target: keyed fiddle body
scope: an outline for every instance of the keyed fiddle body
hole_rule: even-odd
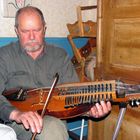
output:
[[[71,83],[59,85],[52,91],[52,94],[50,99],[45,113],[62,119],[72,118],[83,114],[90,110],[91,107],[96,103],[101,101],[101,100],[105,101],[109,101],[117,103],[124,102],[128,104],[131,102],[131,105],[139,105],[140,101],[140,93],[138,93],[136,89],[132,89],[135,87],[122,86],[122,85],[118,87],[115,80],[109,80],[107,81],[86,82],[80,83]],[[11,103],[19,109],[23,111],[29,111],[31,110],[40,112],[42,109],[44,105],[46,99],[49,92],[49,88],[37,88],[39,89],[21,90],[11,93],[13,92],[4,92],[3,94],[9,99]],[[14,94],[17,94],[17,99],[13,100],[9,97]],[[24,100],[18,100],[18,98]],[[24,96],[22,97],[19,96]]]

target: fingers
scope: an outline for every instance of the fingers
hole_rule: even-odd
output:
[[[42,130],[43,126],[43,120],[41,116],[36,112],[34,112],[37,118],[38,118],[39,124],[38,123],[38,128],[41,128]],[[39,133],[40,133],[40,132],[39,131]]]
[[[98,111],[96,107],[97,106],[93,106],[90,111],[89,113],[90,115],[91,116],[95,118],[98,118],[99,116]]]
[[[31,129],[31,130],[34,134],[35,132],[40,133],[41,131],[41,126],[42,128],[39,118],[40,117],[36,114],[38,113],[32,112],[26,112],[28,113],[24,113],[21,118],[22,118],[22,122],[26,129],[32,128]]]
[[[18,123],[22,123],[26,129],[31,129],[32,133],[40,133],[42,129],[43,125],[43,120],[40,115],[36,112],[28,111],[30,112],[20,112],[16,114],[14,120]]]
[[[92,107],[90,111],[90,116],[97,118],[103,117],[104,116],[108,114],[111,110],[111,103],[109,102],[105,103],[104,101],[101,101],[99,105],[99,103],[94,104],[96,105]]]
[[[26,112],[28,113],[24,113],[23,117],[22,115],[23,121],[22,122],[25,127],[25,128],[29,129],[30,128],[33,133],[38,132],[36,133],[40,133],[42,129],[42,126],[43,122],[41,116],[40,116],[35,112]]]
[[[100,102],[103,113],[103,114],[107,114],[110,110],[111,112],[111,103],[110,102],[104,103],[106,102],[102,101]]]

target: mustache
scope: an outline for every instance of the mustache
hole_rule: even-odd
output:
[[[38,41],[34,40],[28,40],[30,41],[26,42],[26,44],[35,43],[40,43]]]

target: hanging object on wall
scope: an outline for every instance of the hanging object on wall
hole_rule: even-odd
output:
[[[3,17],[11,18],[15,17],[15,14],[17,10],[23,7],[27,6],[32,5],[32,0],[3,0]]]

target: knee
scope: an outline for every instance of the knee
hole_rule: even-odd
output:
[[[46,118],[45,116],[43,122],[44,120],[44,127],[47,126],[45,127],[58,128],[67,129],[66,126],[66,122],[60,120],[60,119],[50,116],[46,116]]]
[[[43,129],[40,135],[39,136],[40,138],[46,136],[46,138],[53,140],[57,140],[55,139],[62,140],[68,140],[68,135],[67,130],[66,123],[65,123],[59,119],[56,118],[51,116],[45,116],[43,122],[44,120],[43,125],[44,123],[43,128]]]

